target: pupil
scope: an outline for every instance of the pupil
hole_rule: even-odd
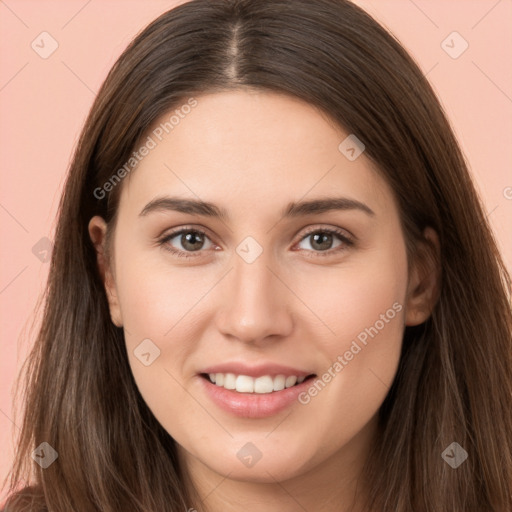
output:
[[[319,233],[312,235],[314,244],[316,244],[318,249],[328,249],[331,242],[332,235],[327,233],[320,234]],[[183,246],[188,248],[192,250],[197,250],[197,247],[193,247],[198,243],[198,241],[200,245],[202,241],[202,234],[190,232],[184,235],[185,240],[184,244],[182,241]]]
[[[314,243],[315,245],[318,241],[319,238],[320,240],[324,239],[324,241],[319,243],[320,247],[318,248],[323,249],[328,249],[329,247],[332,235],[327,233],[323,233],[325,234],[315,234],[313,235]],[[326,244],[325,241],[326,241],[328,242]]]
[[[185,236],[185,243],[183,243],[183,247],[187,248],[187,244],[189,249],[194,250],[198,248],[193,245],[199,241],[200,243],[201,241],[201,235],[198,233],[187,233]]]

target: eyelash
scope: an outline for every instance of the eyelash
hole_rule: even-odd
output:
[[[334,249],[330,249],[325,251],[316,251],[304,250],[307,252],[314,252],[320,257],[328,257],[346,250],[354,245],[354,241],[346,235],[344,231],[334,228],[315,228],[306,232],[299,241],[298,244],[311,235],[320,233],[337,235],[343,244]],[[171,247],[168,242],[177,236],[184,233],[198,233],[208,238],[209,238],[206,232],[197,228],[185,227],[165,235],[165,236],[158,241],[159,245],[176,256],[182,258],[193,258],[199,256],[202,250],[199,251],[189,252],[178,250]]]

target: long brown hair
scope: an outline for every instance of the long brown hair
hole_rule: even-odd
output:
[[[91,216],[100,215],[113,227],[122,182],[103,198],[97,192],[125,163],[157,117],[205,93],[241,88],[252,88],[289,94],[316,106],[365,144],[365,152],[394,190],[410,255],[427,225],[436,230],[440,241],[441,287],[431,318],[419,326],[406,328],[397,376],[379,412],[380,430],[364,472],[369,483],[368,509],[384,512],[512,511],[512,317],[510,303],[510,280],[468,172],[467,165],[439,102],[421,71],[397,40],[360,8],[345,0],[193,0],[164,13],[136,37],[113,67],[95,99],[75,153],[60,204],[42,325],[24,369],[25,409],[15,463],[10,475],[10,499],[6,511],[34,510],[123,512],[128,511],[181,511],[202,505],[187,494],[173,439],[156,420],[139,393],[128,362],[122,330],[111,323],[106,295],[87,228]],[[31,452],[46,441],[60,454],[55,462],[44,470],[32,461]],[[454,470],[440,455],[455,441],[469,454],[467,460]],[[22,478],[28,484],[23,493],[14,493]]]

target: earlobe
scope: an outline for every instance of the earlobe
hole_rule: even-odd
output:
[[[98,271],[103,282],[109,305],[110,313],[112,321],[117,327],[123,326],[120,307],[118,299],[114,276],[106,249],[106,243],[107,225],[103,218],[99,216],[94,216],[90,221],[88,227],[89,236],[96,250],[97,262]]]
[[[431,315],[439,296],[441,271],[440,262],[440,245],[438,236],[435,230],[429,227],[424,230],[424,239],[419,243],[409,279],[405,312],[405,326],[412,326],[418,325],[426,321]]]

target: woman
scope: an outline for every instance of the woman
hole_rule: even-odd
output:
[[[463,510],[504,512],[512,509],[512,324],[509,279],[455,137],[427,80],[399,43],[361,9],[345,0],[193,0],[162,15],[136,37],[114,66],[96,98],[73,159],[60,208],[42,328],[28,362],[26,410],[11,483],[12,497],[4,510],[145,511],[294,510],[404,512]],[[14,487],[23,478],[31,485],[17,494]]]

